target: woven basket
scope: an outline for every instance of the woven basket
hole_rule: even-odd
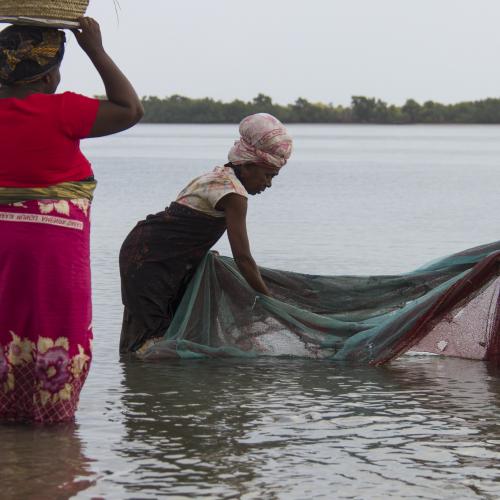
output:
[[[0,22],[7,22],[15,24],[28,24],[59,27],[73,27],[78,26],[77,19],[85,14],[90,0],[0,0]]]

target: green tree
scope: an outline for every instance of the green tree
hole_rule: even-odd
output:
[[[412,99],[408,99],[401,109],[403,113],[407,118],[408,123],[417,123],[419,120],[421,108],[420,104],[416,101]]]
[[[366,123],[370,122],[373,118],[376,106],[376,102],[375,99],[362,96],[353,96],[351,100],[351,105],[353,117],[356,122]]]

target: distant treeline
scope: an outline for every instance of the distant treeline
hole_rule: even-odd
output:
[[[262,93],[249,102],[238,100],[227,102],[218,101],[210,98],[194,99],[178,95],[174,95],[161,99],[157,97],[143,97],[145,112],[144,123],[237,123],[244,117],[250,114],[261,112],[271,113],[286,123],[366,123],[386,124],[439,123],[466,124],[489,124],[500,123],[500,99],[491,98],[478,101],[446,105],[431,101],[421,104],[412,99],[407,100],[403,106],[390,105],[379,99],[353,95],[350,106],[336,106],[332,104],[314,103],[302,98],[297,99],[295,103],[284,106],[274,103],[271,98]]]

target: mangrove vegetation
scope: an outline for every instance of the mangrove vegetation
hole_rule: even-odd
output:
[[[421,103],[409,98],[403,106],[390,105],[379,99],[353,95],[350,106],[345,106],[312,102],[302,98],[297,99],[294,104],[282,105],[273,102],[269,96],[260,94],[251,101],[235,100],[231,102],[224,102],[208,98],[194,99],[179,95],[173,95],[162,99],[157,97],[144,97],[143,102],[145,110],[144,123],[237,123],[244,117],[250,114],[261,112],[271,113],[285,123],[330,123],[417,124],[500,124],[500,99],[494,98],[454,104],[443,104],[431,101]]]

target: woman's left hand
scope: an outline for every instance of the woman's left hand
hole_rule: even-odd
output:
[[[73,32],[81,48],[90,56],[99,52],[104,51],[101,31],[99,23],[95,19],[88,17],[79,17],[80,30],[76,29]]]

